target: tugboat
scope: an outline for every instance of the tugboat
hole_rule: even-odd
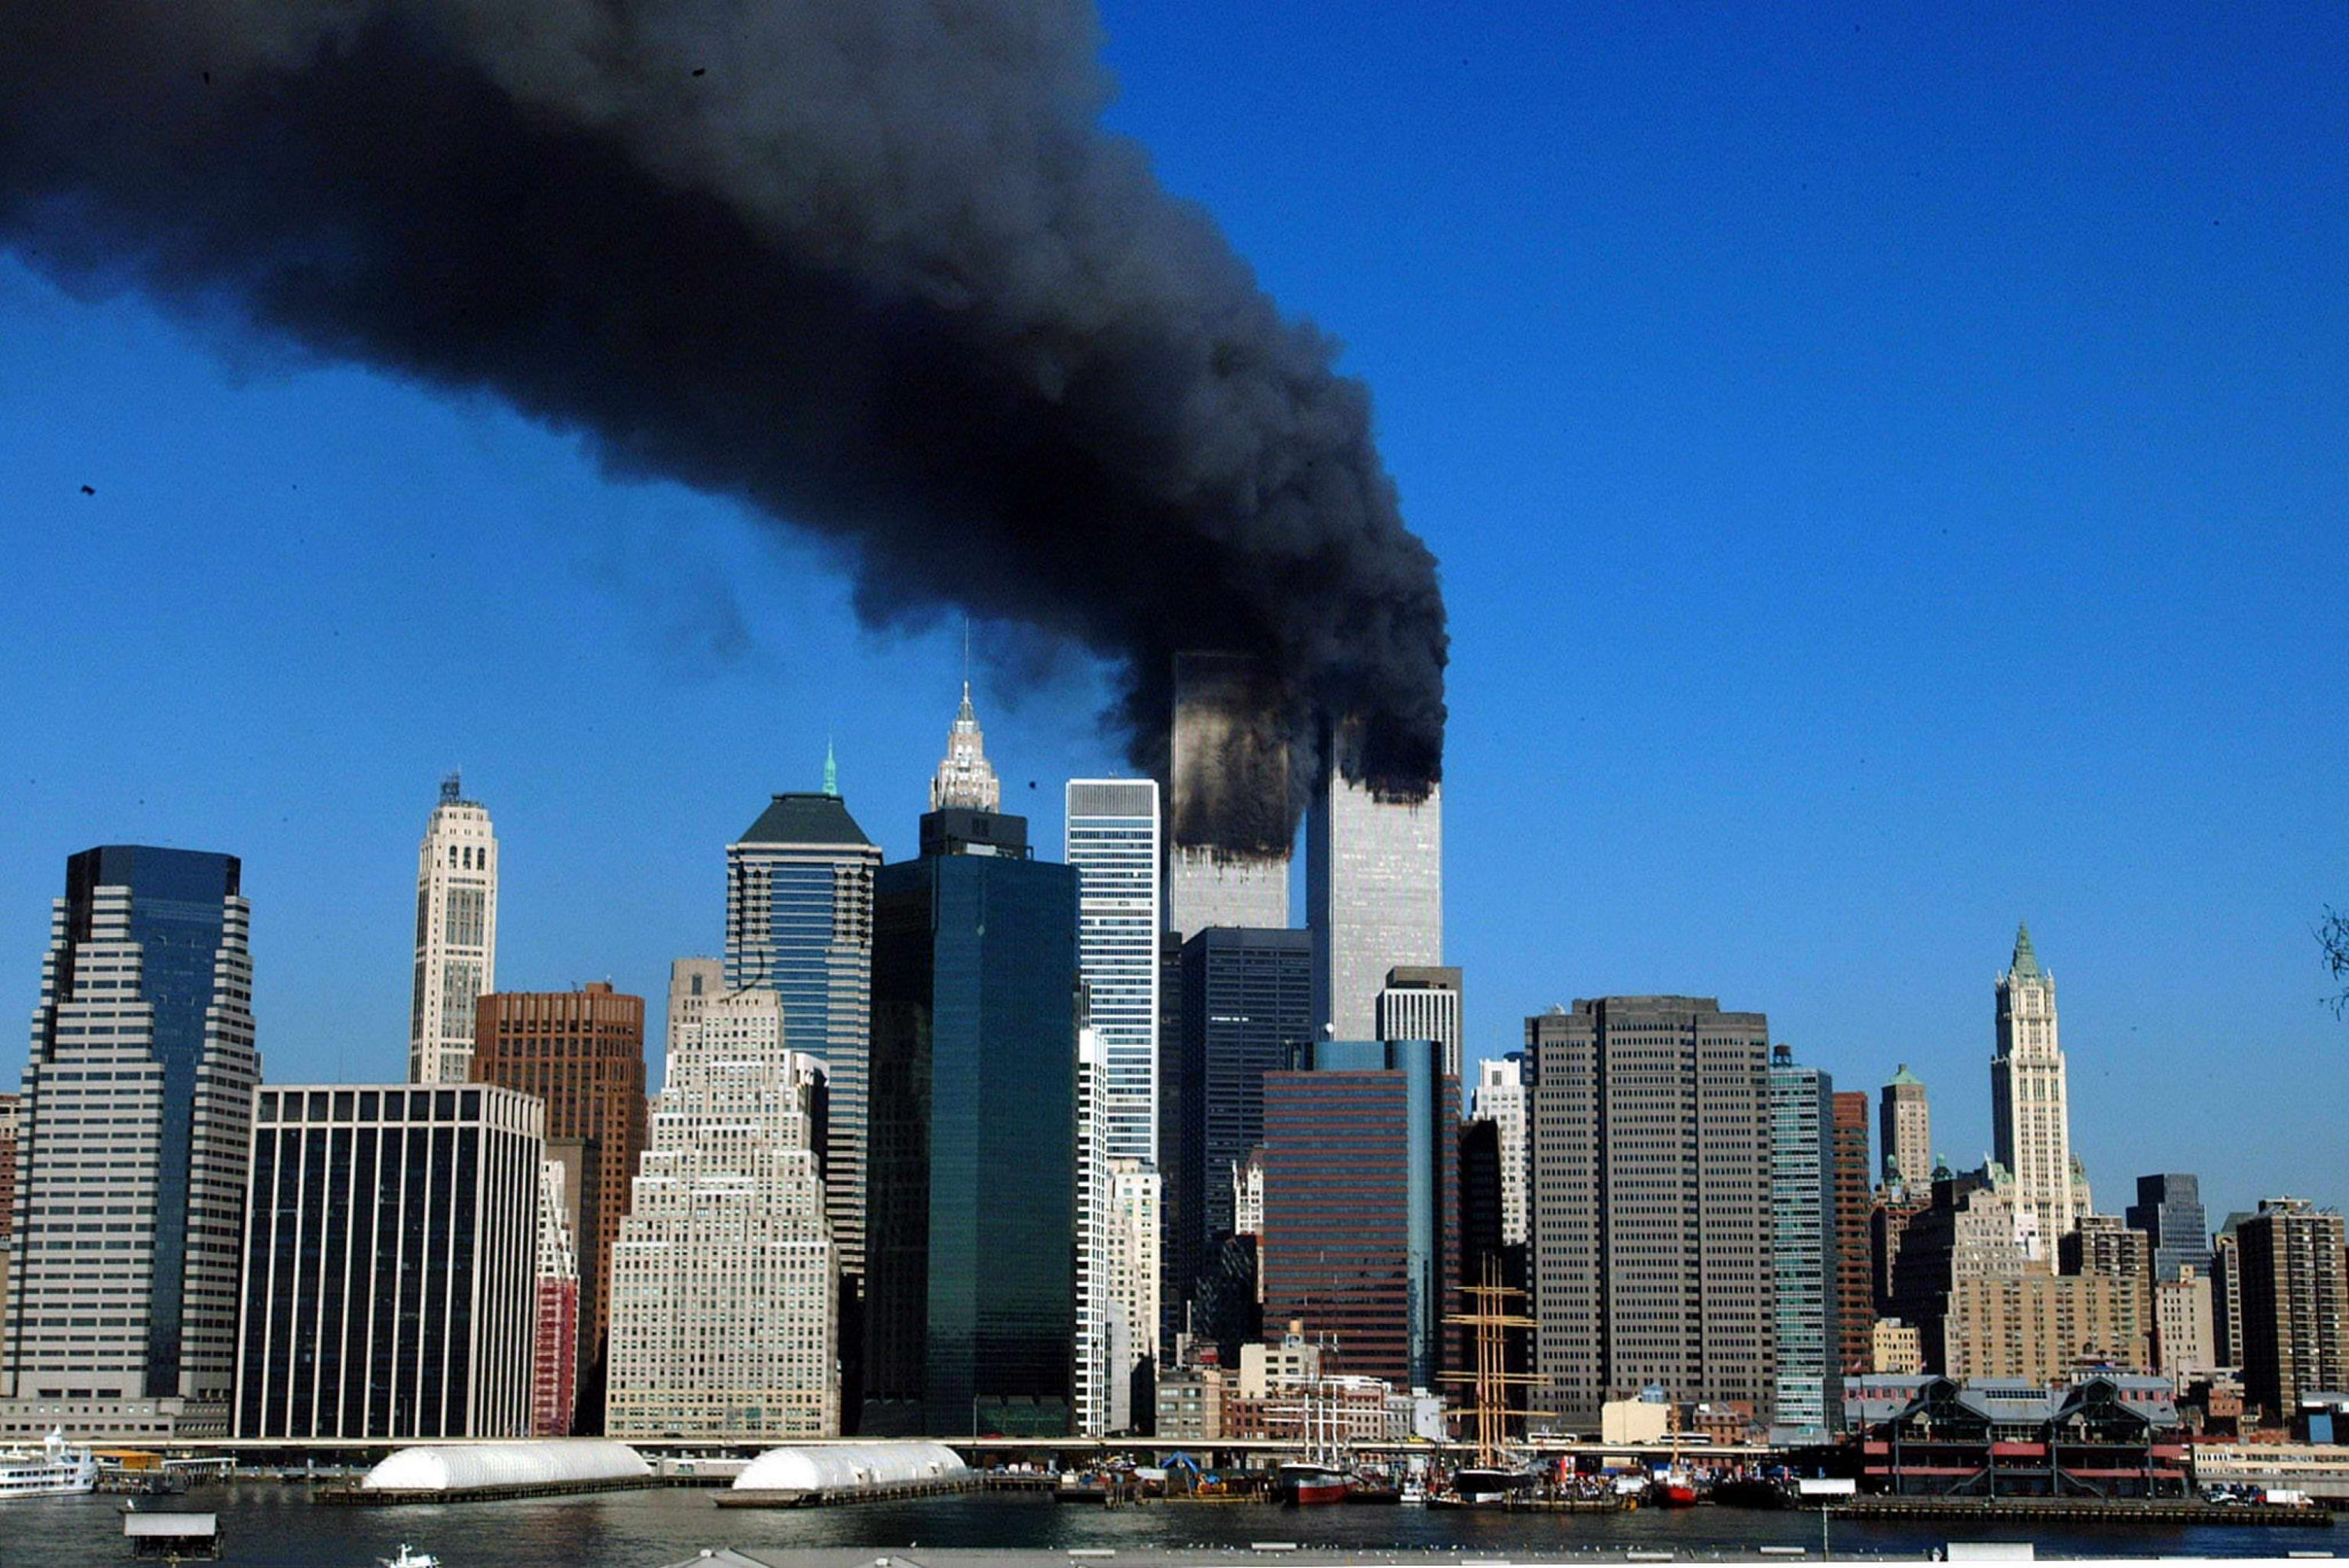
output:
[[[394,1559],[377,1559],[382,1568],[443,1568],[439,1558],[435,1554],[416,1552],[409,1544],[403,1542],[399,1547],[398,1554]]]
[[[1693,1506],[1699,1501],[1694,1474],[1683,1465],[1680,1450],[1679,1406],[1675,1403],[1671,1406],[1669,1420],[1672,1449],[1669,1468],[1653,1474],[1650,1491],[1651,1501],[1655,1506],[1671,1508]]]

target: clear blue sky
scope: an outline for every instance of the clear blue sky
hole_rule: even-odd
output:
[[[1467,971],[1474,1048],[1508,1049],[1526,1013],[1579,995],[1679,989],[1762,1010],[1803,1056],[1871,1090],[1904,1059],[1931,1085],[1940,1148],[1965,1161],[1987,1147],[1992,978],[2023,917],[2058,977],[2077,1141],[2107,1210],[2146,1170],[2199,1170],[2215,1210],[2282,1191],[2349,1200],[2349,1028],[2323,1010],[2311,923],[2349,895],[2343,598],[2349,583],[2349,14],[2336,5],[1898,9],[1113,4],[1105,14],[1119,128],[1147,144],[1167,184],[1213,211],[1281,301],[1334,331],[1376,393],[1382,442],[1413,522],[1441,555],[1455,636],[1447,805],[1447,947]],[[599,978],[657,997],[670,957],[719,944],[724,846],[775,789],[812,787],[831,730],[852,809],[894,856],[906,854],[957,692],[957,632],[865,634],[821,551],[688,492],[600,480],[575,446],[485,403],[436,399],[354,369],[305,366],[122,298],[76,301],[0,256],[0,661],[7,810],[0,836],[0,995],[28,1015],[65,855],[97,841],[169,842],[241,853],[253,902],[263,1050],[273,1078],[397,1077],[403,1067],[415,848],[440,773],[460,764],[504,842],[500,981],[512,989]],[[1012,676],[982,638],[979,701],[1010,798],[1056,846],[1061,781],[1113,766],[1095,672],[1076,659]]]

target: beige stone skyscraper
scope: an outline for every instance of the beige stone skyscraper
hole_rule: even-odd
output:
[[[1930,1183],[1934,1164],[1927,1086],[1900,1063],[1892,1078],[1882,1087],[1879,1106],[1882,1180],[1921,1192]]]
[[[464,798],[459,775],[444,779],[419,851],[411,1014],[409,1081],[418,1083],[466,1082],[473,1053],[476,998],[495,989],[498,844],[486,808]]]
[[[2034,1221],[2038,1246],[2046,1257],[2075,1225],[2075,1169],[2069,1140],[2067,1081],[2064,1058],[2059,1047],[2054,979],[2038,962],[2026,925],[2019,928],[2011,964],[1996,984],[1996,1051],[1992,1067],[1994,1149],[1997,1160],[2014,1178],[2017,1207]]]

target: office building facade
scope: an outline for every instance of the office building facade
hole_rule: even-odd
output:
[[[1795,1063],[1791,1047],[1780,1044],[1774,1050],[1769,1078],[1771,1139],[1770,1195],[1775,1366],[1772,1430],[1777,1441],[1821,1442],[1840,1420],[1841,1405],[1833,1150],[1833,1086],[1828,1073]]]
[[[874,879],[883,858],[834,791],[779,794],[728,851],[728,891],[724,973],[730,989],[771,988],[781,996],[787,1047],[827,1064],[830,1098],[825,1164],[825,1197],[840,1264],[853,1297],[863,1273],[866,1181],[868,1051],[870,1036]]]
[[[1360,749],[1350,726],[1332,730],[1326,775],[1313,796],[1308,821],[1308,899],[1315,947],[1315,1020],[1318,1036],[1348,1039],[1376,1038],[1375,1002],[1388,972],[1399,966],[1437,966],[1443,964],[1442,841],[1441,788],[1431,784],[1423,796],[1395,795],[1345,775],[1345,767]]]
[[[463,798],[460,778],[453,774],[444,780],[419,850],[409,1052],[409,1080],[418,1083],[467,1082],[473,1050],[477,996],[495,989],[495,972],[499,846],[485,806]]]
[[[1323,1041],[1313,1046],[1308,1069],[1272,1072],[1265,1077],[1264,1229],[1259,1239],[1264,1313],[1268,1322],[1295,1321],[1345,1375],[1383,1379],[1398,1389],[1440,1391],[1449,1365],[1444,1322],[1459,1272],[1458,1081],[1442,1071],[1442,1049],[1434,1041]]]
[[[1264,1075],[1293,1067],[1312,1040],[1310,934],[1288,929],[1209,927],[1181,944],[1178,971],[1179,1026],[1165,1086],[1169,1101],[1163,1138],[1167,1190],[1166,1243],[1169,1295],[1178,1303],[1191,1299],[1200,1277],[1216,1264],[1224,1240],[1237,1233],[1231,1175],[1264,1140]]]
[[[1079,964],[1088,997],[1088,1018],[1105,1052],[1104,1118],[1110,1158],[1155,1163],[1160,1112],[1157,1037],[1159,1010],[1160,866],[1158,786],[1150,779],[1071,780],[1065,788],[1066,861],[1080,878]]]
[[[532,1429],[543,1131],[543,1108],[529,1094],[477,1085],[271,1086],[259,1090],[253,1130],[236,1381],[237,1438],[406,1439],[527,1437]]]
[[[1921,1192],[1930,1183],[1935,1163],[1932,1149],[1930,1112],[1927,1088],[1902,1062],[1880,1091],[1881,1178],[1887,1184],[1913,1186]]]
[[[2234,1234],[2240,1295],[2240,1364],[2245,1401],[2263,1411],[2271,1425],[2285,1426],[2298,1417],[2303,1397],[2349,1389],[2349,1259],[2344,1258],[2344,1217],[2299,1198],[2262,1199],[2255,1213],[2240,1222]]]
[[[1072,1425],[1077,1232],[1075,1149],[1078,1013],[1078,875],[1071,868],[1027,860],[1023,818],[947,811],[925,818],[923,858],[884,867],[876,879],[873,993],[872,1163],[863,1431],[869,1435],[934,1434],[968,1429],[1063,1436]]]
[[[55,902],[19,1112],[18,1175],[5,1331],[0,1331],[0,1438],[43,1437],[55,1425],[84,1437],[225,1436],[235,1370],[240,1232],[259,1057],[254,1045],[248,905],[241,893],[241,862],[224,854],[117,844],[70,856],[65,896]]]
[[[1462,971],[1456,967],[1434,965],[1402,965],[1390,970],[1373,1002],[1373,1037],[1381,1040],[1433,1039],[1441,1046],[1444,1072],[1455,1078],[1463,1078],[1464,1006]]]
[[[2199,1177],[2189,1173],[2170,1172],[2137,1177],[2137,1201],[2124,1210],[2127,1225],[2148,1236],[2157,1279],[2176,1282],[2189,1266],[2207,1276],[2210,1253],[2207,1215],[2199,1191]]]
[[[2075,1223],[2076,1172],[2069,1138],[2067,1071],[2059,1043],[2054,978],[2038,961],[2026,926],[2019,927],[2011,964],[1996,984],[1996,1051],[1992,1066],[1994,1150],[1997,1161],[2013,1175],[2018,1205],[2036,1230],[2035,1254],[2052,1259],[2059,1241]]]
[[[628,1206],[638,1158],[647,1146],[645,1001],[601,981],[569,991],[490,993],[478,1000],[473,1073],[476,1080],[535,1096],[545,1106],[545,1133],[550,1141],[580,1145],[585,1161],[579,1178],[593,1187],[592,1201],[581,1203],[576,1241],[581,1254],[580,1367],[591,1387],[601,1373],[610,1318],[612,1247]]]
[[[551,1158],[542,1162],[536,1247],[530,1432],[536,1439],[571,1436],[575,1419],[578,1386],[580,1267],[574,1228],[566,1192],[567,1166]]]
[[[1769,1408],[1775,1390],[1770,1047],[1763,1014],[1723,1012],[1712,997],[1630,996],[1582,1000],[1526,1020],[1531,1080],[1537,1338],[1540,1385],[1534,1401],[1573,1429],[1596,1429],[1601,1404],[1660,1385],[1670,1398]]]
[[[678,1438],[739,1442],[837,1436],[841,1432],[838,1266],[816,1157],[826,1101],[823,1063],[788,1047],[785,1004],[774,990],[757,986],[711,998],[672,1046],[646,1150],[615,1248],[609,1388],[604,1425],[616,1439]]]
[[[1479,1062],[1469,1112],[1471,1119],[1494,1123],[1499,1205],[1498,1242],[1503,1245],[1524,1246],[1529,1242],[1531,1168],[1528,1140],[1527,1091],[1524,1078],[1525,1058],[1523,1052],[1512,1052]]]
[[[1869,1103],[1864,1091],[1837,1091],[1831,1101],[1830,1154],[1833,1197],[1833,1286],[1837,1331],[1835,1362],[1842,1373],[1870,1370],[1875,1313],[1871,1194],[1869,1189]]]

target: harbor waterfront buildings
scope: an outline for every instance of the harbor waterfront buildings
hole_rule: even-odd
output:
[[[228,854],[113,844],[70,856],[64,896],[55,901],[19,1106],[18,1176],[5,1321],[0,1327],[0,1438],[38,1439],[58,1425],[87,1438],[223,1437],[235,1374],[241,1229],[259,1059],[254,1042],[249,906],[242,893],[242,862]]]
[[[838,1263],[817,1165],[825,1101],[823,1063],[786,1046],[785,1004],[775,990],[755,986],[710,998],[672,1045],[627,1217],[620,1223],[614,1254],[610,1372],[604,1429],[615,1439],[678,1437],[739,1442],[837,1436],[841,1429]]]
[[[1575,1430],[1596,1429],[1602,1404],[1656,1386],[1671,1399],[1767,1408],[1775,1390],[1768,1020],[1760,1013],[1723,1011],[1715,998],[1645,995],[1578,1000],[1526,1021],[1531,1078],[1537,1386],[1533,1402]]]
[[[533,1096],[487,1085],[291,1085],[262,1088],[253,1125],[235,1389],[234,1435],[241,1439],[363,1439],[521,1438],[532,1432],[544,1108]]]
[[[460,776],[446,778],[419,850],[409,1047],[409,1081],[427,1083],[467,1081],[474,1048],[477,996],[495,989],[499,847],[486,807],[464,798]]]

